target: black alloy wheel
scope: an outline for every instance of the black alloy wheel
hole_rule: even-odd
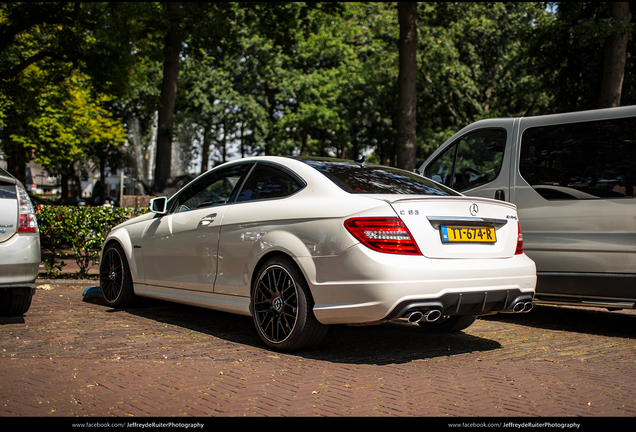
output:
[[[113,244],[105,248],[100,265],[100,285],[103,296],[107,303],[113,306],[118,307],[132,306],[135,302],[136,298],[134,294],[132,281],[127,261],[124,253],[119,245]]]
[[[285,257],[278,257],[270,260],[262,267],[253,287],[252,297],[254,322],[260,337],[269,347],[284,351],[288,351],[308,348],[317,344],[323,339],[327,331],[327,327],[318,322],[312,312],[313,302],[303,276],[291,260]]]

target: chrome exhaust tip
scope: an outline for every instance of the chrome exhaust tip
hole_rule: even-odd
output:
[[[441,311],[434,309],[433,309],[424,313],[423,319],[427,322],[433,322],[438,320],[442,315]]]
[[[438,320],[442,315],[441,311],[436,309],[432,309],[427,311],[414,311],[408,314],[406,318],[409,323],[417,323],[421,321],[429,322],[433,322]]]
[[[524,312],[525,306],[525,302],[518,302],[513,306],[512,311],[515,313],[520,313]]]
[[[527,313],[531,311],[533,309],[534,305],[532,301],[525,302],[521,301],[519,302],[518,302],[513,306],[511,310],[507,311],[503,311],[501,312],[516,313]]]
[[[416,323],[420,321],[424,316],[425,315],[421,312],[419,311],[415,311],[408,314],[407,319],[409,323]]]

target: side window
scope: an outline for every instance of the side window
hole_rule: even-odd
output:
[[[250,166],[249,164],[242,164],[233,166],[217,171],[213,171],[198,179],[178,196],[175,205],[175,212],[181,212],[199,208],[215,206],[225,204],[230,200],[232,193],[239,182],[241,178]]]
[[[237,198],[237,202],[242,202],[252,200],[257,200],[279,198],[288,196],[305,187],[301,182],[291,175],[275,167],[260,163],[254,169],[250,174]]]
[[[426,168],[424,175],[429,178],[448,187],[452,188],[453,184],[453,167],[458,145],[455,143],[438,156],[436,160]]]
[[[628,118],[529,128],[523,132],[520,153],[520,175],[544,198],[550,200],[574,200],[633,197],[636,195],[636,118]]]
[[[501,170],[507,136],[505,129],[483,129],[467,134],[456,141],[430,165],[426,169],[425,176],[461,192],[490,182],[496,179]]]

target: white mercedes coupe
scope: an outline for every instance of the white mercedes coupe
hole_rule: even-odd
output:
[[[393,320],[406,320],[433,332],[453,332],[465,329],[479,316],[500,312],[526,312],[531,309],[536,283],[535,263],[525,255],[515,205],[506,202],[464,196],[423,176],[399,169],[353,161],[325,158],[253,157],[225,163],[196,178],[169,199],[161,197],[151,200],[150,212],[115,227],[106,238],[100,258],[100,284],[104,300],[113,307],[130,307],[143,296],[251,316],[262,342],[272,349],[286,351],[311,348],[323,339],[330,324],[377,324]]]

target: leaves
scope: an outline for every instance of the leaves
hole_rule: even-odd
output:
[[[36,210],[43,246],[49,250],[55,256],[62,257],[66,256],[63,248],[68,247],[74,256],[79,268],[78,277],[84,277],[93,265],[98,263],[99,255],[105,239],[110,230],[119,224],[124,222],[132,217],[145,213],[148,209],[97,207],[39,206]],[[57,267],[48,262],[44,263],[50,276],[59,274],[64,263]]]
[[[125,143],[126,133],[121,122],[102,106],[110,99],[104,95],[93,96],[90,91],[90,85],[86,77],[73,73],[61,86],[44,86],[37,98],[37,107],[33,111],[25,128],[10,135],[12,141],[31,151],[36,162],[52,173],[69,173],[68,169],[77,162],[85,164],[101,152],[104,146],[114,147]],[[33,77],[34,82],[41,78],[35,70],[26,74],[24,78]]]
[[[380,2],[292,3],[262,2],[239,3],[181,3],[179,29],[183,35],[174,128],[179,166],[172,175],[195,171],[238,156],[260,154],[343,156],[353,159],[365,154],[370,161],[395,164],[398,61],[398,25],[396,4]],[[18,2],[0,5],[0,73],[7,72],[40,53],[47,54],[9,79],[0,79],[0,141],[8,159],[27,158],[34,148],[40,161],[61,167],[73,158],[97,161],[122,148],[121,136],[97,107],[113,113],[109,119],[125,124],[137,151],[137,178],[146,178],[155,155],[153,144],[162,74],[162,51],[169,20],[163,3],[150,2],[44,3],[36,5]],[[523,116],[586,108],[598,98],[603,39],[612,32],[631,32],[631,26],[621,26],[608,19],[606,3],[554,3],[549,10],[543,2],[514,3],[444,2],[418,4],[417,153],[418,164],[457,129],[484,117]],[[625,78],[623,102],[628,103],[636,92],[633,80]],[[73,98],[88,109],[74,112]],[[634,69],[634,60],[628,56],[627,73]],[[79,95],[78,88],[85,89],[91,94]],[[91,135],[94,126],[102,132]]]

